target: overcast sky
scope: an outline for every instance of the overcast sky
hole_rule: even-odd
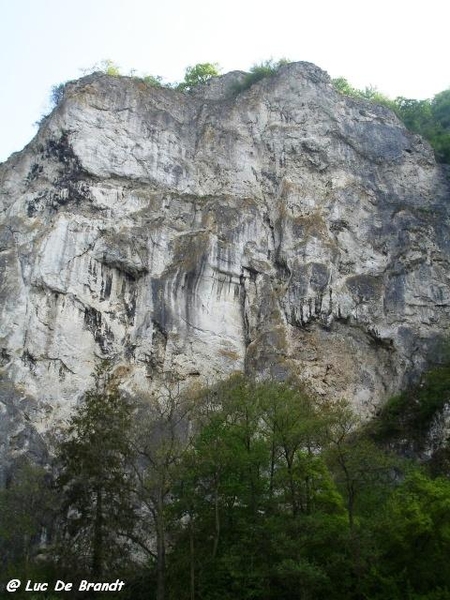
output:
[[[119,64],[125,74],[135,68],[137,72],[163,76],[166,81],[182,80],[186,66],[202,62],[218,62],[223,72],[237,69],[246,70],[253,64],[272,57],[314,62],[333,77],[344,76],[355,86],[375,85],[383,92],[393,97],[400,95],[413,98],[425,98],[450,87],[450,70],[448,66],[450,7],[442,0],[420,2],[401,0],[279,0],[268,2],[261,0],[231,0],[216,3],[209,0],[0,0],[0,71],[1,77],[0,112],[0,162],[29,142],[36,132],[35,122],[48,110],[48,97],[52,85],[80,77],[83,69],[88,69],[104,59],[110,59]]]

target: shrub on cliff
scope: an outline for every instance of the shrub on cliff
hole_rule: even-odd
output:
[[[360,99],[365,99],[381,105],[386,106],[394,110],[395,108],[395,101],[383,94],[374,86],[367,86],[363,89],[354,88],[344,77],[339,77],[331,80],[335,89],[345,95]]]
[[[423,377],[419,385],[412,387],[398,395],[391,398],[380,410],[376,419],[368,425],[368,430],[375,440],[382,443],[391,443],[399,446],[406,450],[421,451],[426,443],[430,428],[433,421],[442,411],[450,399],[450,363],[429,370]]]
[[[51,103],[52,107],[53,108],[59,105],[64,95],[65,85],[65,83],[60,83],[62,84],[52,86],[50,98]]]
[[[162,77],[158,76],[150,75],[143,75],[142,79],[147,85],[155,87],[163,87],[164,85],[162,81]]]
[[[242,82],[235,85],[234,89],[235,93],[239,93],[251,87],[255,83],[267,77],[270,77],[276,74],[281,66],[288,64],[290,61],[284,58],[277,61],[272,60],[274,59],[269,59],[258,64],[254,64],[246,75]]]
[[[120,68],[117,63],[116,63],[110,59],[105,59],[98,63],[97,63],[92,67],[86,70],[85,69],[85,74],[99,71],[111,76],[118,77],[121,75]]]

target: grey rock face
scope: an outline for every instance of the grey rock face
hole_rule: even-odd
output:
[[[4,379],[34,399],[36,409],[30,419],[38,435],[69,414],[70,408],[92,381],[93,367],[105,355],[124,367],[124,385],[129,391],[156,386],[165,372],[176,372],[186,385],[217,380],[239,369],[282,378],[290,371],[309,382],[318,393],[348,398],[364,413],[405,384],[405,378],[418,373],[437,350],[440,340],[448,335],[450,306],[449,277],[448,181],[425,141],[407,131],[388,109],[337,94],[325,73],[309,63],[294,63],[236,96],[232,84],[242,79],[242,73],[231,73],[189,93],[150,87],[138,80],[95,74],[68,84],[62,102],[42,125],[34,141],[0,167],[0,347]]]

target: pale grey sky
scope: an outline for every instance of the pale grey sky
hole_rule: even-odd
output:
[[[202,62],[218,62],[224,72],[236,69],[248,70],[251,65],[271,57],[310,61],[325,69],[333,77],[343,75],[355,86],[375,85],[387,95],[424,98],[450,87],[450,71],[448,67],[448,28],[450,10],[442,0],[430,0],[420,4],[412,0],[379,0],[372,2],[361,0],[280,0],[269,2],[262,0],[231,0],[219,3],[203,0],[52,0],[0,0],[0,67],[2,87],[0,97],[0,162],[29,142],[37,130],[33,125],[48,109],[48,97],[52,85],[81,76],[81,71],[107,58],[119,64],[125,73],[131,70],[163,76],[168,81],[182,80],[186,66]]]

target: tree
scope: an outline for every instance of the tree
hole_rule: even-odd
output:
[[[392,444],[399,450],[409,454],[421,452],[425,449],[429,436],[430,429],[435,418],[442,413],[450,399],[450,363],[447,358],[443,364],[424,373],[419,383],[392,397],[380,408],[376,419],[371,422],[366,429],[373,439],[383,445]]]
[[[342,77],[337,77],[339,78],[332,79],[332,83],[335,89],[345,95],[357,97],[358,95],[358,90],[351,85],[346,78]]]
[[[349,555],[347,564],[350,574],[348,592],[354,594],[357,598],[364,597],[364,588],[367,584],[376,553],[371,538],[370,533],[374,516],[384,503],[398,471],[400,461],[377,447],[373,441],[363,435],[361,430],[362,426],[361,420],[353,412],[347,402],[342,400],[334,403],[324,403],[321,409],[324,419],[324,454],[337,486],[344,499],[347,513],[348,533],[347,544]]]
[[[13,576],[19,567],[25,576],[30,576],[30,571],[35,565],[34,557],[42,550],[42,542],[46,543],[50,540],[52,533],[52,526],[56,513],[57,502],[52,487],[50,474],[43,468],[32,463],[24,457],[15,465],[13,477],[6,487],[0,491],[0,550],[2,555],[1,568],[4,576],[4,569],[9,570],[9,575]]]
[[[434,120],[431,108],[431,104],[429,100],[422,100],[410,99],[402,97],[397,97],[395,101],[395,111],[409,129],[424,136],[429,136],[434,128]]]
[[[186,68],[184,81],[178,85],[178,90],[190,90],[197,85],[206,83],[210,78],[219,76],[220,72],[219,67],[216,63],[200,63],[193,66],[189,66]]]
[[[237,375],[207,392],[200,402],[199,429],[184,460],[178,484],[174,489],[172,510],[178,527],[173,529],[174,545],[169,561],[177,597],[270,598],[323,598],[330,592],[328,570],[341,536],[347,532],[342,500],[319,453],[319,442],[322,425],[314,410],[314,403],[300,387],[288,384],[259,384]]]
[[[119,65],[110,59],[104,59],[98,63],[97,63],[91,67],[82,70],[83,75],[87,75],[92,73],[99,72],[115,77],[119,77],[121,74]]]
[[[447,133],[450,131],[450,88],[435,95],[431,103],[431,108],[433,115],[436,120]]]
[[[190,421],[192,414],[192,405],[189,397],[180,392],[179,382],[167,382],[161,388],[160,394],[140,399],[138,417],[133,437],[133,444],[135,451],[134,471],[136,475],[136,501],[143,507],[141,511],[139,533],[134,533],[132,537],[155,563],[157,584],[156,595],[157,600],[164,600],[165,596],[166,561],[168,530],[169,526],[167,515],[178,473],[179,465],[190,443]]]
[[[382,568],[383,578],[391,578],[400,590],[410,589],[417,594],[431,594],[426,596],[408,596],[424,598],[448,598],[450,591],[450,571],[448,567],[448,558],[450,551],[450,482],[445,478],[431,479],[416,469],[409,475],[392,495],[385,512],[385,520],[381,529],[378,533],[380,547],[384,549]],[[443,591],[442,595],[431,595],[433,591],[438,592]]]
[[[172,586],[177,588],[177,595],[193,598],[200,597],[245,597],[250,589],[262,588],[264,580],[261,568],[259,536],[266,495],[264,487],[267,483],[261,473],[268,467],[268,453],[263,439],[258,434],[258,403],[252,392],[253,385],[241,377],[235,377],[204,392],[197,400],[197,432],[191,447],[184,458],[179,482],[174,491],[173,522],[179,525],[174,528],[175,542],[170,562],[171,572],[177,575],[173,577]]]
[[[99,577],[108,570],[125,562],[127,534],[132,530],[135,514],[132,499],[132,478],[130,466],[132,458],[132,450],[129,437],[132,420],[132,405],[119,393],[118,384],[112,373],[112,367],[106,360],[95,370],[94,385],[86,394],[70,420],[66,440],[61,443],[59,450],[60,473],[58,479],[58,485],[63,497],[64,546],[75,553],[77,562],[80,566],[89,568],[93,576]]]
[[[299,385],[271,383],[259,387],[258,391],[262,408],[262,418],[265,425],[264,434],[271,447],[270,493],[279,503],[281,496],[294,517],[301,512],[307,514],[313,512],[316,504],[321,503],[322,493],[325,498],[329,489],[324,470],[324,465],[320,455],[323,425],[321,416],[315,405],[315,399]]]
[[[354,88],[344,77],[339,77],[331,80],[335,89],[345,95],[360,99],[365,99],[370,101],[390,108],[395,110],[396,105],[395,101],[383,94],[373,85],[367,86],[363,89]]]
[[[62,100],[64,96],[65,87],[66,83],[60,83],[62,84],[54,85],[51,89],[50,100],[52,108],[54,108],[59,105]]]

